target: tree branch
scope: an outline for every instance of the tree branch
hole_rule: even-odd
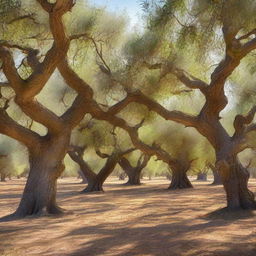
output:
[[[95,151],[98,156],[104,159],[110,157],[110,155],[108,154],[103,153],[99,150],[97,150]]]
[[[248,39],[250,36],[255,35],[256,35],[256,29],[254,29],[248,33],[244,35],[239,37],[237,40],[240,40],[238,41]]]
[[[75,90],[78,94],[72,105],[61,117],[65,124],[71,126],[71,128],[74,127],[80,123],[87,111],[86,107],[87,107],[89,101],[91,101],[93,97],[93,91],[89,85],[83,80],[70,68],[66,59],[61,61],[61,63],[59,63],[58,68],[62,76],[69,87]]]
[[[187,87],[191,89],[198,89],[205,95],[207,94],[207,90],[209,86],[207,83],[189,74],[183,70],[181,69],[176,68],[173,70],[173,74]],[[192,79],[189,78],[191,77]]]
[[[246,129],[246,126],[250,124],[253,120],[256,112],[256,106],[253,106],[251,110],[250,110],[246,116],[241,115],[237,115],[234,120],[234,122],[233,124],[235,129],[235,133],[234,133],[233,137],[236,137],[248,132],[248,129]],[[252,129],[252,125],[251,128],[249,129]]]
[[[81,170],[86,177],[88,179],[97,177],[96,176],[96,175],[91,168],[83,158],[83,154],[78,153],[72,149],[68,151],[68,154],[72,160],[78,164]]]
[[[32,21],[34,22],[32,23],[39,25],[39,24],[36,20],[34,16],[34,14],[28,14],[26,15],[20,16],[11,20],[7,23],[9,25],[22,20],[28,19]]]
[[[153,111],[157,113],[166,120],[174,121],[184,125],[184,126],[189,127],[196,127],[198,124],[198,117],[196,116],[189,115],[179,111],[170,111],[168,110],[158,103],[156,101],[152,100],[138,90],[136,92],[130,93],[131,100],[132,102],[136,102],[146,106],[151,111]]]
[[[20,107],[25,114],[35,121],[45,126],[49,131],[49,132],[54,134],[57,133],[61,132],[65,127],[64,122],[53,112],[46,108],[38,102],[35,100],[27,102],[19,102],[20,98],[16,98],[16,102]]]
[[[177,78],[179,80],[187,87],[191,89],[198,89],[204,94],[206,94],[207,90],[207,89],[209,86],[207,83],[189,74],[185,71],[181,69],[176,67],[171,63],[163,64],[165,63],[160,63],[150,64],[146,62],[143,62],[144,66],[145,66],[149,69],[164,69],[165,71],[165,73],[169,73],[175,75]]]
[[[73,7],[74,2],[70,0],[65,1],[61,0],[57,0],[55,4],[51,4],[45,0],[37,0],[41,5],[49,14],[50,28],[54,38],[54,42],[51,48],[47,53],[42,63],[39,62],[36,57],[38,51],[33,49],[9,44],[4,42],[0,48],[0,57],[3,61],[3,68],[5,75],[16,94],[15,101],[29,117],[47,127],[49,131],[53,133],[60,132],[64,127],[64,123],[59,117],[49,110],[45,108],[33,99],[43,88],[56,68],[58,63],[64,58],[69,47],[70,39],[66,36],[64,26],[62,20],[62,16]],[[24,80],[20,77],[15,66],[15,63],[11,54],[5,47],[12,48],[14,47],[28,54],[28,63],[33,69],[33,73],[28,79]]]
[[[1,133],[10,137],[20,142],[29,148],[35,148],[40,143],[41,139],[41,137],[36,133],[20,125],[11,118],[9,116],[5,110],[0,109],[0,131]]]
[[[10,85],[14,90],[16,94],[19,94],[21,91],[24,84],[24,80],[22,80],[17,71],[16,66],[15,68],[15,63],[9,51],[1,45],[0,46],[0,60],[1,58],[3,62],[2,69],[3,67],[3,71]]]

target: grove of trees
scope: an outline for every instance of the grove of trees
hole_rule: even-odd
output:
[[[68,157],[75,162],[88,183],[83,192],[102,191],[104,182],[118,165],[128,176],[128,185],[139,185],[143,170],[147,168],[155,169],[157,164],[161,161],[161,168],[172,170],[170,189],[192,188],[192,184],[187,175],[189,171],[204,174],[210,168],[214,174],[214,184],[222,183],[226,194],[228,209],[256,209],[255,195],[248,187],[249,173],[247,164],[241,161],[240,154],[249,149],[254,150],[256,125],[254,121],[255,111],[255,90],[256,6],[253,0],[188,0],[142,1],[145,25],[142,32],[128,31],[126,17],[109,14],[106,10],[90,6],[86,1],[63,0],[49,1],[45,0],[9,1],[0,0],[0,17],[2,24],[0,31],[0,133],[20,143],[28,156],[28,176],[20,204],[10,218],[18,218],[30,215],[57,214],[64,212],[56,203],[57,180],[65,170],[64,160]],[[17,169],[18,162],[11,158],[12,151],[5,148],[0,151],[0,165],[1,181]],[[91,158],[98,159],[95,164],[90,163]]]

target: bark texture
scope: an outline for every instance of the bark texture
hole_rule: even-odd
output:
[[[35,215],[54,214],[58,214],[62,212],[60,208],[56,205],[56,200],[57,180],[64,170],[64,166],[62,162],[65,156],[67,148],[69,144],[69,134],[61,134],[63,135],[52,138],[38,146],[37,150],[30,153],[29,161],[30,163],[30,170],[28,178],[26,183],[21,201],[17,210],[14,215],[17,217],[24,217],[27,215]]]
[[[150,159],[150,156],[146,155],[142,155],[139,158],[135,167],[133,167],[127,158],[123,157],[120,159],[119,164],[128,176],[128,180],[126,184],[127,185],[141,185],[141,177],[143,169],[145,168],[147,164]]]
[[[193,187],[189,179],[188,180],[187,172],[189,168],[185,167],[181,165],[179,167],[177,164],[177,167],[172,166],[172,172],[171,183],[168,189],[175,190],[173,189],[178,189],[193,188]]]
[[[113,171],[121,157],[125,154],[127,154],[133,151],[135,149],[129,149],[126,151],[120,152],[122,151],[114,151],[111,155],[100,153],[102,152],[97,151],[96,153],[102,158],[103,158],[107,159],[105,164],[99,172],[98,174],[95,173],[86,162],[83,158],[83,156],[85,148],[83,148],[76,146],[71,146],[68,153],[72,160],[78,164],[80,168],[87,180],[87,187],[81,192],[83,193],[92,192],[103,191],[103,185],[105,181]]]
[[[230,209],[256,209],[256,205],[254,193],[249,190],[248,187],[249,171],[238,161],[237,157],[232,157],[226,160],[223,160],[218,163],[221,177],[227,197],[227,207]]]

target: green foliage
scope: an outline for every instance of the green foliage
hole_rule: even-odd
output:
[[[0,0],[0,18],[2,22],[9,17],[20,8],[21,4],[21,1],[19,0]]]
[[[133,36],[127,43],[124,49],[124,52],[130,65],[136,63],[136,62],[145,60],[149,57],[153,55],[156,51],[159,45],[160,41],[159,42],[159,37],[156,33],[148,32],[142,35],[133,35]]]
[[[169,0],[143,1],[142,5],[147,21],[147,26],[143,33],[127,33],[127,17],[123,14],[110,13],[103,9],[92,7],[86,1],[80,0],[75,6],[72,12],[64,17],[68,35],[86,34],[85,36],[73,41],[68,54],[69,63],[75,71],[93,87],[94,93],[94,99],[101,103],[103,109],[116,103],[126,96],[125,90],[134,90],[139,89],[147,95],[156,100],[168,109],[180,110],[190,114],[198,114],[205,100],[200,92],[190,92],[171,74],[166,75],[163,69],[151,70],[145,67],[144,62],[153,63],[171,63],[208,82],[210,74],[225,51],[221,30],[223,25],[229,25],[230,32],[239,30],[239,35],[250,31],[256,25],[256,3],[252,0]],[[197,170],[203,169],[207,162],[214,162],[212,147],[197,133],[191,129],[185,129],[178,125],[167,123],[143,106],[136,104],[131,104],[119,114],[132,126],[145,119],[144,125],[139,131],[141,139],[150,145],[155,142],[168,152],[174,158],[184,161],[189,161],[196,159],[193,163],[193,168]],[[0,29],[1,40],[41,49],[42,59],[52,43],[46,13],[40,9],[35,1],[13,1],[0,0],[0,18],[3,25]],[[92,120],[90,116],[86,116],[78,129],[72,134],[72,143],[81,146],[86,145],[88,149],[85,157],[95,169],[99,169],[102,163],[94,153],[95,149],[100,149],[105,152],[110,153],[117,148],[126,149],[133,146],[130,139],[124,131],[112,127],[109,123]],[[255,65],[254,56],[249,56],[246,62],[243,62],[232,76],[226,87],[226,93],[232,103],[221,114],[225,126],[232,135],[234,116],[238,113],[246,113],[255,102]],[[47,85],[37,99],[41,103],[60,116],[75,97],[75,93],[68,88],[57,72],[49,81]],[[12,100],[7,113],[25,127],[30,120],[22,114],[20,110]],[[25,56],[19,51],[14,50],[17,66],[21,64],[19,72],[24,79],[33,71],[28,66],[21,62]],[[151,173],[160,173],[166,171],[166,165],[152,157],[146,169]],[[35,122],[31,127],[43,136],[47,130]],[[137,151],[128,156],[130,161],[135,164],[141,152]],[[72,165],[71,161],[67,157],[66,162],[68,172],[72,173],[77,167]],[[106,64],[111,70],[111,76],[101,71],[103,65],[106,70]],[[16,19],[18,16],[31,14],[32,19]],[[13,97],[12,91],[5,90],[4,96]],[[18,168],[24,164],[17,164]],[[80,128],[86,126],[85,130]]]

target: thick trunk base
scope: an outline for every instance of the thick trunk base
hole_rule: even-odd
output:
[[[60,135],[52,135],[48,134],[37,146],[29,150],[29,162],[30,166],[28,178],[23,193],[22,198],[18,207],[13,216],[17,218],[22,218],[28,216],[40,216],[62,214],[63,212],[61,208],[57,206],[56,200],[57,184],[57,180],[61,175],[65,168],[64,164],[62,162],[66,154],[70,139],[70,130],[64,131],[63,129]]]
[[[226,161],[222,161],[219,163],[220,169],[220,173],[226,193],[227,197],[227,208],[231,210],[240,209],[256,209],[256,203],[254,193],[248,189],[248,185],[249,173],[247,169],[242,166],[240,162],[236,159],[231,158]]]
[[[37,159],[34,161],[32,161],[31,171],[30,172],[24,190],[23,195],[18,208],[14,214],[14,216],[20,218],[33,215],[36,216],[42,216],[56,214],[62,214],[63,212],[61,208],[57,206],[56,202],[57,180],[60,176],[64,169],[64,165],[60,164],[52,168],[39,161]]]
[[[172,190],[179,189],[193,188],[193,186],[187,176],[186,171],[182,170],[174,170],[172,174],[172,180],[170,185],[168,189]]]
[[[139,174],[133,174],[135,175],[130,175],[128,178],[127,184],[126,182],[125,185],[132,186],[136,186],[141,185],[141,180],[140,182],[141,178],[141,175]]]
[[[88,185],[87,186],[81,193],[85,193],[98,192],[104,192],[103,187],[103,186],[102,182],[95,181],[91,182],[93,181],[88,181]]]
[[[42,216],[56,214],[62,214],[63,212],[61,208],[57,206],[56,201],[56,180],[52,179],[38,180],[37,182],[29,176],[20,204],[18,208],[14,214],[15,217],[24,217],[29,215]]]

